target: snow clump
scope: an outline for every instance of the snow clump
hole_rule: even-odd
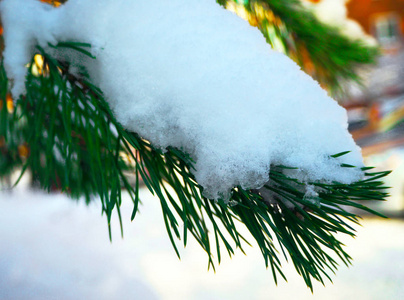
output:
[[[38,44],[50,51],[46,44],[61,41],[76,41],[92,43],[96,56],[95,60],[66,52],[64,58],[73,64],[85,66],[93,83],[101,88],[117,118],[127,129],[137,133],[159,148],[176,147],[190,154],[196,162],[194,176],[204,188],[204,195],[210,198],[225,198],[232,187],[240,185],[244,188],[259,189],[267,182],[270,166],[280,164],[300,168],[291,175],[306,181],[337,181],[348,184],[362,178],[362,172],[356,168],[340,168],[341,163],[363,166],[360,150],[348,132],[346,112],[311,78],[286,56],[271,49],[260,32],[232,13],[219,6],[215,1],[187,0],[124,1],[120,0],[71,0],[57,8],[32,0],[2,0],[0,4],[0,11],[4,28],[5,47],[4,62],[8,76],[13,82],[12,94],[16,96],[24,93],[25,67]],[[337,159],[329,158],[334,154],[348,150],[353,152]]]

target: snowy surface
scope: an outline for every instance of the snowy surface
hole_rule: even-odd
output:
[[[183,300],[194,299],[357,299],[404,299],[404,288],[402,281],[404,274],[404,241],[401,237],[404,229],[404,221],[384,221],[380,219],[370,219],[363,222],[364,227],[358,227],[358,238],[345,238],[349,253],[354,257],[354,266],[349,268],[342,266],[333,278],[334,284],[329,283],[325,288],[316,283],[314,296],[308,290],[291,265],[284,265],[289,283],[281,282],[277,288],[273,282],[270,270],[266,270],[258,247],[247,248],[247,257],[238,251],[232,260],[226,257],[215,273],[207,270],[207,258],[199,246],[190,239],[186,249],[180,249],[182,260],[178,260],[165,232],[158,200],[150,196],[148,192],[142,191],[143,206],[134,223],[130,223],[131,205],[129,199],[124,199],[123,215],[125,236],[123,240],[119,238],[119,226],[115,219],[113,225],[113,243],[109,242],[105,217],[100,217],[100,207],[94,204],[87,207],[81,202],[75,202],[60,195],[47,195],[41,192],[34,192],[20,188],[10,192],[0,190],[0,299],[167,299]]]
[[[72,40],[92,43],[97,60],[91,60],[69,53],[59,53],[60,57],[87,67],[92,80],[102,89],[118,119],[126,128],[139,134],[161,148],[173,146],[188,152],[196,161],[196,179],[204,188],[204,195],[211,198],[226,197],[229,190],[237,185],[247,188],[260,188],[267,182],[270,164],[281,164],[301,168],[293,176],[306,180],[335,180],[346,183],[361,179],[362,173],[357,169],[339,168],[340,162],[363,166],[361,154],[347,130],[347,119],[345,110],[329,97],[324,90],[287,57],[270,49],[261,33],[230,12],[225,10],[213,1],[189,0],[124,1],[120,0],[71,0],[59,8],[53,8],[35,0],[2,0],[0,7],[4,28],[5,48],[4,57],[8,76],[14,80],[13,95],[24,93],[24,74],[35,44],[46,46],[48,42]],[[353,151],[337,161],[328,156],[347,150]]]

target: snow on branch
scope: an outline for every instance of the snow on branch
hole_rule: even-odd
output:
[[[86,68],[93,83],[102,90],[117,119],[126,129],[134,132],[164,150],[171,146],[188,153],[195,161],[195,178],[204,188],[204,195],[209,198],[227,198],[231,189],[236,186],[251,189],[260,189],[269,179],[270,165],[294,166],[287,174],[302,181],[340,182],[348,184],[360,180],[364,173],[358,168],[341,168],[341,163],[363,167],[360,150],[347,130],[346,112],[312,79],[300,70],[296,64],[284,55],[270,49],[260,33],[235,15],[219,6],[213,1],[187,0],[126,1],[116,0],[71,0],[56,9],[34,0],[16,1],[4,0],[0,2],[0,11],[4,27],[5,50],[4,61],[8,76],[13,82],[12,93],[16,96],[24,93],[25,67],[33,53],[35,45],[40,45],[74,66]],[[47,45],[66,41],[75,41],[91,43],[95,59],[69,51],[54,51]],[[330,155],[351,150],[350,154],[335,158]]]

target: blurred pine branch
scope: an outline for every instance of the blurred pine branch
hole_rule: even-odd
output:
[[[251,25],[258,27],[272,47],[283,52],[300,65],[304,71],[314,78],[335,97],[343,97],[345,93],[345,83],[352,81],[361,84],[361,79],[358,73],[358,68],[374,64],[379,53],[378,47],[367,45],[363,40],[354,40],[342,34],[339,29],[323,23],[318,20],[312,11],[303,6],[300,0],[248,0],[244,1],[230,0],[218,0],[217,2],[247,19]]]

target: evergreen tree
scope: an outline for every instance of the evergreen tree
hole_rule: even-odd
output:
[[[135,217],[140,203],[139,184],[142,180],[147,188],[160,199],[166,229],[175,251],[179,257],[176,239],[182,240],[185,247],[190,233],[207,253],[210,266],[214,267],[214,256],[220,264],[222,246],[231,257],[237,247],[242,250],[249,242],[239,232],[240,226],[246,226],[263,255],[266,266],[271,268],[275,281],[279,275],[285,278],[281,268],[278,249],[291,260],[308,287],[312,288],[312,279],[322,282],[324,277],[331,279],[328,273],[337,269],[337,258],[347,265],[351,259],[336,236],[337,232],[354,236],[354,230],[348,223],[358,223],[358,215],[347,208],[357,208],[379,215],[359,202],[366,200],[384,200],[387,196],[381,179],[390,172],[372,172],[370,167],[363,169],[366,178],[350,184],[316,181],[304,182],[288,175],[288,171],[296,170],[296,166],[272,165],[265,189],[244,189],[238,185],[232,189],[229,201],[208,199],[202,195],[203,187],[194,179],[194,159],[180,149],[170,147],[164,152],[136,134],[124,128],[113,114],[100,89],[83,72],[79,77],[68,63],[58,58],[54,51],[67,50],[77,52],[94,59],[90,43],[73,41],[57,43],[46,48],[37,45],[26,75],[26,94],[13,101],[10,95],[10,84],[2,62],[0,72],[0,178],[19,168],[31,172],[36,183],[44,190],[60,190],[74,198],[84,197],[88,203],[93,197],[100,200],[109,225],[114,209],[119,216],[123,188],[129,194],[133,202],[132,221]],[[280,40],[285,52],[333,93],[343,94],[342,82],[359,79],[354,67],[373,63],[378,51],[358,41],[353,41],[339,33],[337,29],[321,23],[296,0],[259,0],[242,2],[253,21],[272,46]],[[308,197],[306,189],[308,185],[316,188],[317,192]],[[132,185],[126,176],[128,172],[135,174],[136,180]],[[332,155],[329,159],[337,159],[349,153],[343,152]],[[341,168],[356,168],[352,165],[341,164]],[[216,1],[225,6],[229,1]],[[59,6],[59,1],[46,1]]]

